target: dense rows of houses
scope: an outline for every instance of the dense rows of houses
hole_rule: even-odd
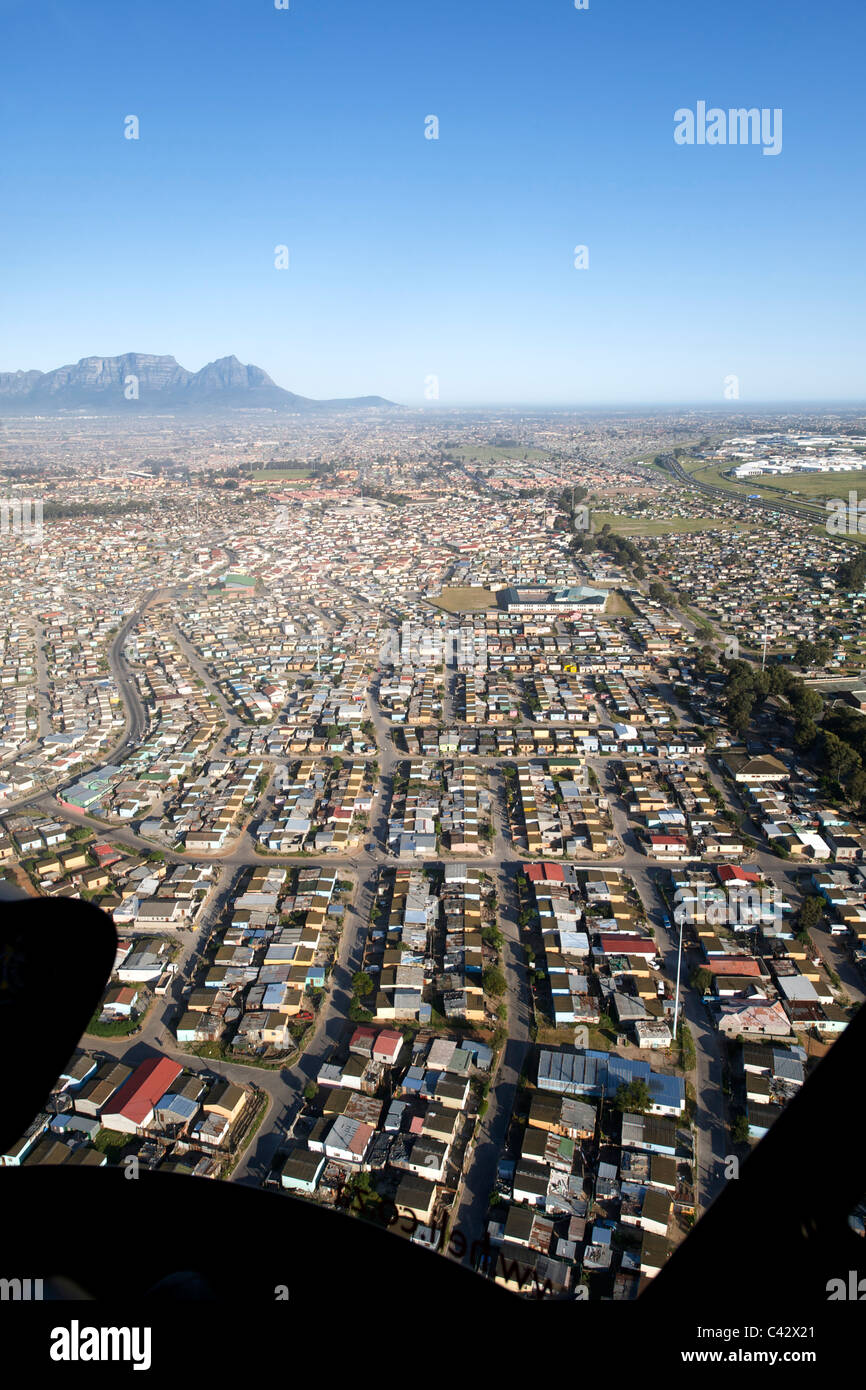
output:
[[[649,931],[633,885],[618,870],[584,870],[556,863],[528,863],[523,865],[542,949],[533,963],[545,978],[547,1011],[555,1027],[597,1025],[603,1012],[616,1022],[622,1034],[642,1049],[671,1047],[671,1027],[666,1020],[672,1011],[669,983],[665,981],[657,945]]]
[[[252,1088],[186,1071],[180,1063],[155,1053],[132,1067],[111,1059],[103,1060],[88,1050],[78,1050],[62,1072],[44,1108],[9,1152],[0,1157],[0,1166],[27,1166],[48,1163],[104,1167],[111,1152],[122,1152],[127,1162],[133,1158],[143,1166],[216,1178],[230,1155],[234,1138],[257,1108]]]
[[[437,1221],[453,1194],[460,1176],[466,1144],[474,1127],[477,1111],[475,1099],[491,1063],[491,1050],[472,1038],[462,1040],[434,1034],[360,1025],[317,1073],[317,1093],[296,1122],[289,1149],[282,1162],[279,1179],[284,1190],[331,1204],[341,1201],[361,1173],[373,1176],[375,1201],[387,1200],[401,1214],[414,1218],[415,1238],[429,1243]]]
[[[292,1046],[291,1021],[300,1016],[312,1019],[310,993],[324,989],[326,972],[340,918],[333,915],[336,873],[315,868],[292,870],[293,887],[284,868],[254,868],[240,892],[232,896],[223,925],[213,939],[211,953],[184,994],[184,1007],[175,1025],[176,1040],[183,1045],[217,1041],[240,1052],[284,1052]]]
[[[434,1003],[448,1020],[469,1020],[483,1025],[490,1018],[484,995],[483,976],[485,965],[493,963],[494,953],[484,944],[484,927],[495,922],[491,883],[483,871],[466,864],[447,862],[432,874],[420,869],[396,869],[380,875],[371,925],[365,949],[363,967],[376,984],[372,1009],[377,1022],[386,1020],[430,1022]]]
[[[491,1209],[487,1230],[494,1253],[491,1267],[497,1282],[517,1293],[582,1296],[599,1276],[610,1298],[633,1298],[642,1279],[651,1278],[661,1269],[684,1233],[676,1218],[694,1213],[694,1146],[686,1115],[683,1079],[652,1070],[646,1062],[588,1049],[539,1049],[534,1082],[519,1101],[521,1117],[516,1148],[500,1161],[497,1189],[504,1201]],[[647,1086],[651,1102],[645,1112],[616,1112],[613,1105],[621,1090],[639,1080]]]

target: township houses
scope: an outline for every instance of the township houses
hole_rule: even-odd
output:
[[[154,1117],[155,1108],[182,1072],[182,1066],[166,1057],[153,1057],[139,1064],[129,1078],[112,1097],[101,1113],[101,1122],[105,1128],[122,1133],[138,1134],[145,1130]]]
[[[318,1070],[318,1094],[310,1103],[309,1129],[304,1140],[293,1144],[280,1173],[282,1188],[327,1202],[336,1201],[346,1180],[361,1170],[375,1174],[376,1191],[387,1194],[421,1223],[429,1222],[445,1186],[455,1181],[451,1166],[457,1141],[474,1124],[473,1078],[490,1065],[490,1049],[469,1039],[463,1047],[454,1037],[439,1037],[423,1032],[406,1042],[397,1030],[360,1025]]]
[[[796,1095],[804,1083],[806,1052],[798,1046],[771,1045],[743,1040],[741,1060],[746,1094],[746,1115],[751,1139],[763,1137],[789,1100]]]
[[[327,934],[331,919],[338,920],[338,905],[332,901],[337,884],[336,871],[307,867],[294,869],[295,892],[289,892],[285,867],[257,865],[231,903],[229,920],[214,951],[213,963],[205,966],[185,998],[186,1008],[175,1026],[179,1043],[212,1041],[225,1037],[238,1052],[261,1051],[269,1047],[285,1050],[290,1041],[290,1020],[309,1011],[308,991],[324,988],[330,941]]]
[[[538,1066],[538,1090],[571,1096],[615,1096],[619,1087],[640,1078],[646,1083],[650,1094],[650,1114],[663,1116],[681,1116],[685,1110],[685,1084],[682,1077],[652,1071],[646,1061],[623,1058],[611,1053],[582,1049],[572,1051],[541,1049]]]
[[[664,1028],[664,984],[659,970],[658,947],[653,937],[643,931],[643,914],[631,883],[616,870],[582,870],[576,866],[546,863],[522,865],[532,889],[543,951],[537,958],[538,966],[545,966],[551,1001],[550,1009],[556,1026],[598,1024],[602,1007],[609,1002],[620,1021],[630,1027],[641,1047],[666,1047]],[[637,1028],[638,1021],[650,1022],[650,1027]]]
[[[675,1082],[666,1098],[673,1103],[646,1115],[627,1111],[618,1120],[614,1108],[619,1086],[641,1077],[661,1095],[645,1063],[633,1063],[609,1053],[540,1049],[536,1090],[530,1090],[529,1110],[516,1154],[500,1159],[496,1189],[505,1200],[490,1210],[487,1233],[493,1250],[491,1273],[498,1283],[516,1292],[558,1294],[574,1289],[582,1278],[611,1276],[611,1283],[597,1285],[615,1298],[634,1297],[642,1277],[651,1278],[666,1263],[676,1239],[675,1212],[694,1212],[693,1145],[684,1111],[685,1098],[681,1079],[662,1077],[660,1083]],[[598,1121],[605,1105],[608,1109],[601,1149],[597,1147]]]
[[[363,969],[375,980],[376,990],[372,1003],[376,1021],[430,1020],[433,992],[441,998],[441,1009],[449,1020],[485,1021],[485,1006],[483,982],[484,949],[482,932],[485,921],[491,919],[491,883],[481,870],[450,861],[434,873],[400,868],[384,872],[380,877],[370,934],[365,949]]]
[[[722,1000],[718,1006],[718,1030],[732,1038],[739,1036],[789,1038],[792,1034],[791,1023],[780,1001],[771,1002],[767,1000],[728,1002]]]

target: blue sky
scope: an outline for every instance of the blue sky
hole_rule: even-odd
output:
[[[150,0],[145,4],[0,0],[0,104],[3,196],[0,202],[0,310],[5,324],[0,369],[49,368],[91,354],[170,352],[190,370],[231,352],[266,369],[280,385],[313,396],[379,393],[405,403],[423,403],[426,379],[438,377],[440,404],[723,402],[725,378],[737,376],[741,401],[864,399],[864,7],[861,0],[733,0],[705,7],[692,0],[592,0],[583,12],[568,0],[294,0],[281,12],[268,0]],[[752,146],[677,146],[673,112],[702,100],[717,107],[783,108],[783,149],[775,158]],[[274,247],[289,246],[289,270],[274,269]],[[139,140],[124,139],[124,117],[140,119]],[[423,138],[427,115],[439,117],[439,140]],[[589,247],[589,268],[573,268],[577,244]]]

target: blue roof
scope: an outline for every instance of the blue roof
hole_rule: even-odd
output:
[[[188,1119],[193,1118],[198,1111],[198,1103],[178,1094],[169,1092],[162,1097],[156,1106],[156,1110],[169,1110]]]
[[[547,1080],[550,1089],[569,1088],[577,1093],[602,1092],[610,1098],[620,1086],[639,1078],[646,1082],[652,1102],[657,1105],[682,1110],[685,1099],[684,1081],[681,1077],[653,1072],[646,1060],[626,1058],[600,1051],[590,1050],[567,1053],[544,1049],[541,1055],[539,1070],[539,1085],[544,1089]]]
[[[466,1039],[463,1043],[463,1047],[472,1054],[474,1054],[476,1065],[480,1068],[488,1068],[492,1060],[492,1049],[485,1044]]]
[[[682,1077],[659,1073],[649,1072],[648,1087],[651,1098],[654,1104],[681,1110],[685,1102],[685,1083]]]

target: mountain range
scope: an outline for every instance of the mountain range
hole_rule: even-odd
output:
[[[277,386],[262,368],[242,363],[233,355],[209,363],[195,374],[182,367],[173,356],[129,353],[113,357],[88,357],[44,373],[37,370],[0,373],[0,414],[45,414],[96,407],[101,410],[144,413],[179,408],[204,412],[242,408],[264,408],[304,413],[322,410],[350,410],[394,405],[380,396],[321,400],[301,396]]]

